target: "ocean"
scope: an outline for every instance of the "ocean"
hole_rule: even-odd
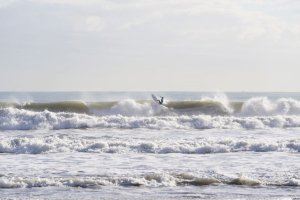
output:
[[[232,93],[210,92],[0,92],[0,199],[78,199],[82,200],[93,199],[153,199],[300,199],[300,93],[260,93],[240,92]],[[164,104],[160,105],[152,100],[151,93],[165,98]]]

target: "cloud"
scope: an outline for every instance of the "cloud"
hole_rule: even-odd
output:
[[[106,26],[105,20],[99,16],[95,15],[81,15],[77,16],[73,16],[71,23],[73,23],[73,26],[75,31],[78,32],[84,32],[88,33],[95,32],[100,32],[104,30]]]
[[[260,84],[255,83],[257,79],[256,72],[265,71],[270,67],[271,77],[275,68],[282,69],[277,71],[278,77],[285,71],[294,72],[299,66],[300,28],[300,17],[299,13],[300,5],[297,0],[168,0],[0,0],[0,7],[4,8],[6,12],[1,12],[0,25],[0,52],[2,56],[0,63],[5,72],[11,70],[11,74],[15,74],[14,69],[28,68],[37,73],[36,77],[44,77],[37,75],[50,74],[50,78],[56,76],[55,70],[68,69],[72,75],[70,80],[74,82],[74,88],[84,85],[81,80],[84,71],[86,75],[86,85],[93,85],[90,77],[94,77],[95,83],[111,89],[110,84],[123,87],[122,83],[140,78],[142,88],[145,80],[150,86],[152,81],[147,81],[148,73],[153,73],[158,76],[160,80],[171,75],[175,79],[169,81],[171,85],[182,87],[182,82],[190,83],[195,80],[191,86],[200,89],[194,85],[201,85],[206,82],[209,86],[223,84],[222,77],[226,76],[231,77],[235,74],[239,81],[233,81],[230,88],[237,88],[236,83],[247,79],[250,86],[260,88]],[[182,81],[178,81],[177,77],[188,77]],[[43,71],[47,68],[47,74]]]
[[[45,10],[49,4],[60,7],[61,9],[70,11],[74,20],[70,20],[71,26],[75,27],[75,31],[97,32],[102,31],[133,31],[140,28],[148,31],[151,30],[157,34],[163,34],[167,31],[171,35],[196,40],[207,36],[207,40],[214,39],[235,40],[241,42],[251,42],[258,40],[265,39],[271,41],[278,41],[289,35],[298,38],[299,30],[299,16],[295,15],[294,20],[285,19],[286,13],[281,13],[290,11],[292,6],[300,8],[296,1],[290,0],[212,0],[208,1],[190,0],[142,0],[125,0],[119,1],[97,0],[26,0],[34,4],[43,4]],[[0,0],[0,5],[7,5],[9,2],[22,1],[18,0]],[[62,16],[66,18],[66,15]]]
[[[49,4],[60,4],[77,5],[85,5],[98,4],[104,2],[103,0],[29,0],[32,2],[44,3]]]
[[[0,0],[0,8],[6,7],[10,5],[15,2],[17,1],[15,0]]]
[[[100,31],[104,28],[105,24],[103,20],[98,16],[87,16],[85,20],[86,30],[91,32],[96,31]]]

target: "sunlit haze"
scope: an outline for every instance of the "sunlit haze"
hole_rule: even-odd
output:
[[[300,0],[164,0],[0,0],[0,67],[1,71],[0,90],[5,91],[145,91],[149,90],[180,91],[300,91],[299,77],[300,67]]]

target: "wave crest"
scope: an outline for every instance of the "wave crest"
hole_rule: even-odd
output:
[[[254,116],[254,115],[258,116],[267,115],[299,115],[300,113],[300,101],[294,100],[296,99],[286,98],[282,98],[275,101],[271,101],[266,97],[255,97],[257,98],[252,98],[245,102],[242,107],[241,112],[241,114]]]
[[[173,141],[159,140],[155,141],[135,140],[105,139],[100,139],[74,138],[69,136],[59,135],[52,135],[43,137],[39,136],[29,137],[25,137],[5,138],[0,141],[0,153],[27,154],[38,154],[47,153],[68,152],[97,153],[129,153],[127,152],[138,153],[165,154],[171,153],[186,154],[212,154],[217,153],[240,152],[250,151],[255,152],[300,152],[300,140],[273,141],[265,142],[266,141],[240,140],[235,141],[233,140],[211,140],[201,139],[190,141],[186,140],[178,141]]]
[[[291,128],[300,127],[300,116],[292,115],[294,116],[266,116],[262,117],[258,116],[248,117],[221,116],[199,115],[194,115],[190,116],[186,115],[164,116],[152,116],[148,117],[132,116],[131,117],[120,115],[94,116],[85,114],[71,113],[63,113],[65,112],[58,113],[47,111],[37,112],[14,108],[5,108],[0,110],[0,130],[22,130],[45,129],[67,129],[90,128],[112,128],[131,129],[136,128],[159,129],[210,129],[214,128],[223,129],[254,129],[277,128]]]
[[[266,97],[255,97],[243,102],[229,102],[227,98],[224,97],[220,98],[203,98],[199,100],[175,101],[168,101],[162,106],[152,101],[146,100],[139,100],[127,99],[117,102],[99,102],[87,103],[78,101],[64,102],[42,103],[10,104],[12,103],[0,103],[0,108],[5,108],[12,107],[14,108],[40,112],[47,110],[53,112],[64,112],[102,116],[112,115],[135,116],[163,116],[186,115],[190,116],[193,115],[198,115],[202,114],[214,116],[263,116],[286,115],[300,115],[300,101],[290,98],[282,98],[275,100],[271,100]]]
[[[75,177],[64,177],[42,178],[38,177],[34,178],[30,177],[20,177],[4,176],[0,177],[0,188],[23,188],[46,187],[54,186],[57,187],[69,187],[92,188],[99,188],[105,186],[137,187],[141,186],[152,187],[164,187],[187,186],[197,186],[216,185],[220,184],[231,185],[258,186],[260,185],[273,186],[291,186],[296,187],[300,185],[298,179],[288,177],[281,180],[273,180],[269,177],[261,177],[262,180],[250,178],[242,175],[238,176],[230,177],[214,172],[204,172],[204,174],[194,175],[196,174],[180,173],[153,173],[137,175],[115,176],[111,176],[103,175],[99,176]]]

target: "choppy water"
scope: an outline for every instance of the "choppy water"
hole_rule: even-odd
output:
[[[183,199],[287,199],[300,198],[300,93],[230,93],[226,94],[185,92],[172,92],[156,93],[168,99],[162,107],[151,100],[151,92],[138,92],[126,93],[122,92],[58,93],[2,93],[0,99],[0,199]]]

